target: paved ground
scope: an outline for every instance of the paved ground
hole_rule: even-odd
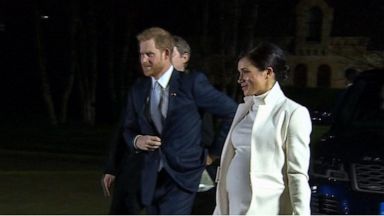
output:
[[[102,158],[98,157],[83,155],[74,155],[49,153],[0,150],[0,214],[105,214],[108,212],[109,200],[104,197],[100,186]]]
[[[109,208],[110,200],[104,197],[101,190],[100,183],[103,158],[98,156],[61,154],[23,151],[0,150],[0,214],[97,214],[107,214]],[[215,200],[215,188],[208,191],[198,193],[193,211],[193,214],[204,215],[209,215],[213,212]]]
[[[23,215],[30,214],[44,215],[65,214],[108,214],[109,199],[104,198],[100,186],[100,173],[93,171],[62,171],[58,172],[52,171],[37,171],[21,172],[23,171],[13,172],[0,172],[0,214],[4,215],[19,214]]]
[[[89,130],[86,137],[92,137],[91,141],[84,140],[83,133],[76,135],[75,130],[71,133],[67,132],[63,135],[61,130],[55,130],[43,136],[37,131],[24,130],[29,133],[26,135],[17,130],[21,134],[3,135],[13,131],[4,127],[0,132],[0,139],[8,142],[8,147],[15,147],[15,150],[8,150],[0,149],[0,214],[108,214],[109,200],[103,197],[100,182],[104,160],[105,146],[103,140],[96,142],[99,136],[106,139],[107,129],[102,132]],[[215,204],[215,188],[198,194],[192,214],[212,215]],[[312,136],[312,140],[317,140],[328,127],[315,127]],[[40,134],[36,140],[27,139],[23,141],[26,137],[30,137],[34,134]],[[63,141],[62,137],[71,137]],[[54,134],[53,138],[45,137]],[[38,147],[39,151],[35,150],[34,146]]]

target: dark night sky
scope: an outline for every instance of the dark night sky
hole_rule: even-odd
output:
[[[34,14],[34,7],[37,1],[29,0],[5,0],[1,2],[0,13],[0,22],[5,23],[5,31],[0,33],[1,45],[1,66],[2,74],[1,85],[3,90],[1,94],[2,98],[2,105],[0,109],[1,113],[13,113],[13,115],[35,113],[41,113],[43,108],[41,94],[40,82],[37,67]],[[185,32],[189,32],[192,19],[191,8],[184,5],[194,1],[189,0],[185,1],[158,0],[160,1],[116,0],[113,15],[116,23],[122,22],[122,20],[132,16],[132,35],[135,35],[143,29],[150,26],[161,26],[169,30],[173,33],[179,34],[185,36]],[[68,1],[64,0],[57,0],[40,1],[40,6],[42,13],[50,17],[44,24],[50,45],[50,60],[49,64],[55,64],[55,74],[67,69],[68,63],[64,59],[62,50],[66,49],[68,38],[68,23]],[[121,29],[123,24],[117,25],[117,32],[122,31]],[[109,1],[102,0],[101,3],[105,3]],[[131,43],[137,43],[133,39]],[[55,87],[51,89],[55,92]]]
[[[40,85],[37,68],[34,21],[33,19],[35,0],[2,0],[0,7],[0,22],[5,23],[5,31],[0,32],[1,54],[2,63],[1,68],[2,104],[1,108],[2,112],[31,110],[35,112],[41,111],[42,100],[40,94]],[[112,13],[117,24],[126,18],[131,16],[132,35],[135,35],[143,29],[150,26],[160,26],[166,28],[172,33],[183,36],[194,45],[199,43],[198,39],[200,34],[201,8],[203,0],[115,0],[115,9]],[[358,0],[328,0],[329,4],[335,8],[335,26],[332,32],[333,36],[373,36],[373,40],[382,41],[378,45],[383,46],[383,32],[384,26],[383,17],[384,11],[383,0],[368,0],[364,1]],[[275,36],[285,36],[293,34],[295,17],[293,16],[295,1],[289,0],[257,0],[260,4],[258,26],[258,35]],[[58,74],[68,66],[67,62],[63,60],[65,55],[58,50],[65,49],[67,37],[63,36],[68,32],[65,16],[68,12],[68,0],[46,0],[41,2],[42,9],[49,17],[45,25],[51,41],[50,54]],[[209,31],[214,32],[218,31],[219,26],[212,26]],[[103,3],[110,2],[107,0],[99,0]],[[118,27],[117,32],[121,31],[122,25]],[[286,26],[285,30],[279,26]],[[217,2],[226,2],[213,0]]]

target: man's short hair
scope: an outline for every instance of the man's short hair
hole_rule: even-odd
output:
[[[191,55],[191,49],[189,45],[182,37],[176,35],[174,36],[173,37],[174,41],[174,45],[177,49],[180,54],[182,55],[186,53],[190,55]]]
[[[173,50],[174,44],[172,35],[167,31],[159,27],[152,27],[145,30],[136,36],[136,37],[139,42],[141,42],[153,39],[155,43],[155,47],[160,50],[163,51],[167,49],[171,51]]]

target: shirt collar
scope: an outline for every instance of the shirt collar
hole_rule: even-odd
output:
[[[166,88],[168,85],[173,71],[174,67],[171,65],[169,69],[157,80],[153,77],[151,77],[152,81],[152,87],[156,81],[159,83],[162,88]]]
[[[251,103],[253,104],[256,100],[258,103],[259,104],[267,104],[272,103],[279,98],[280,98],[284,95],[282,91],[278,82],[276,81],[274,85],[270,90],[263,94],[258,96],[250,95],[251,96],[246,96],[244,97],[244,101],[247,103]]]

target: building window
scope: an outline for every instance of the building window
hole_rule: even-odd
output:
[[[327,65],[320,65],[318,69],[317,76],[317,86],[320,87],[330,87],[331,81],[331,68]]]
[[[320,8],[316,7],[309,9],[308,24],[308,34],[306,40],[310,42],[320,42],[321,40],[321,34],[322,26],[323,14]]]
[[[307,66],[304,64],[298,64],[295,68],[293,80],[294,84],[294,86],[299,87],[306,87],[307,85],[308,73]]]

